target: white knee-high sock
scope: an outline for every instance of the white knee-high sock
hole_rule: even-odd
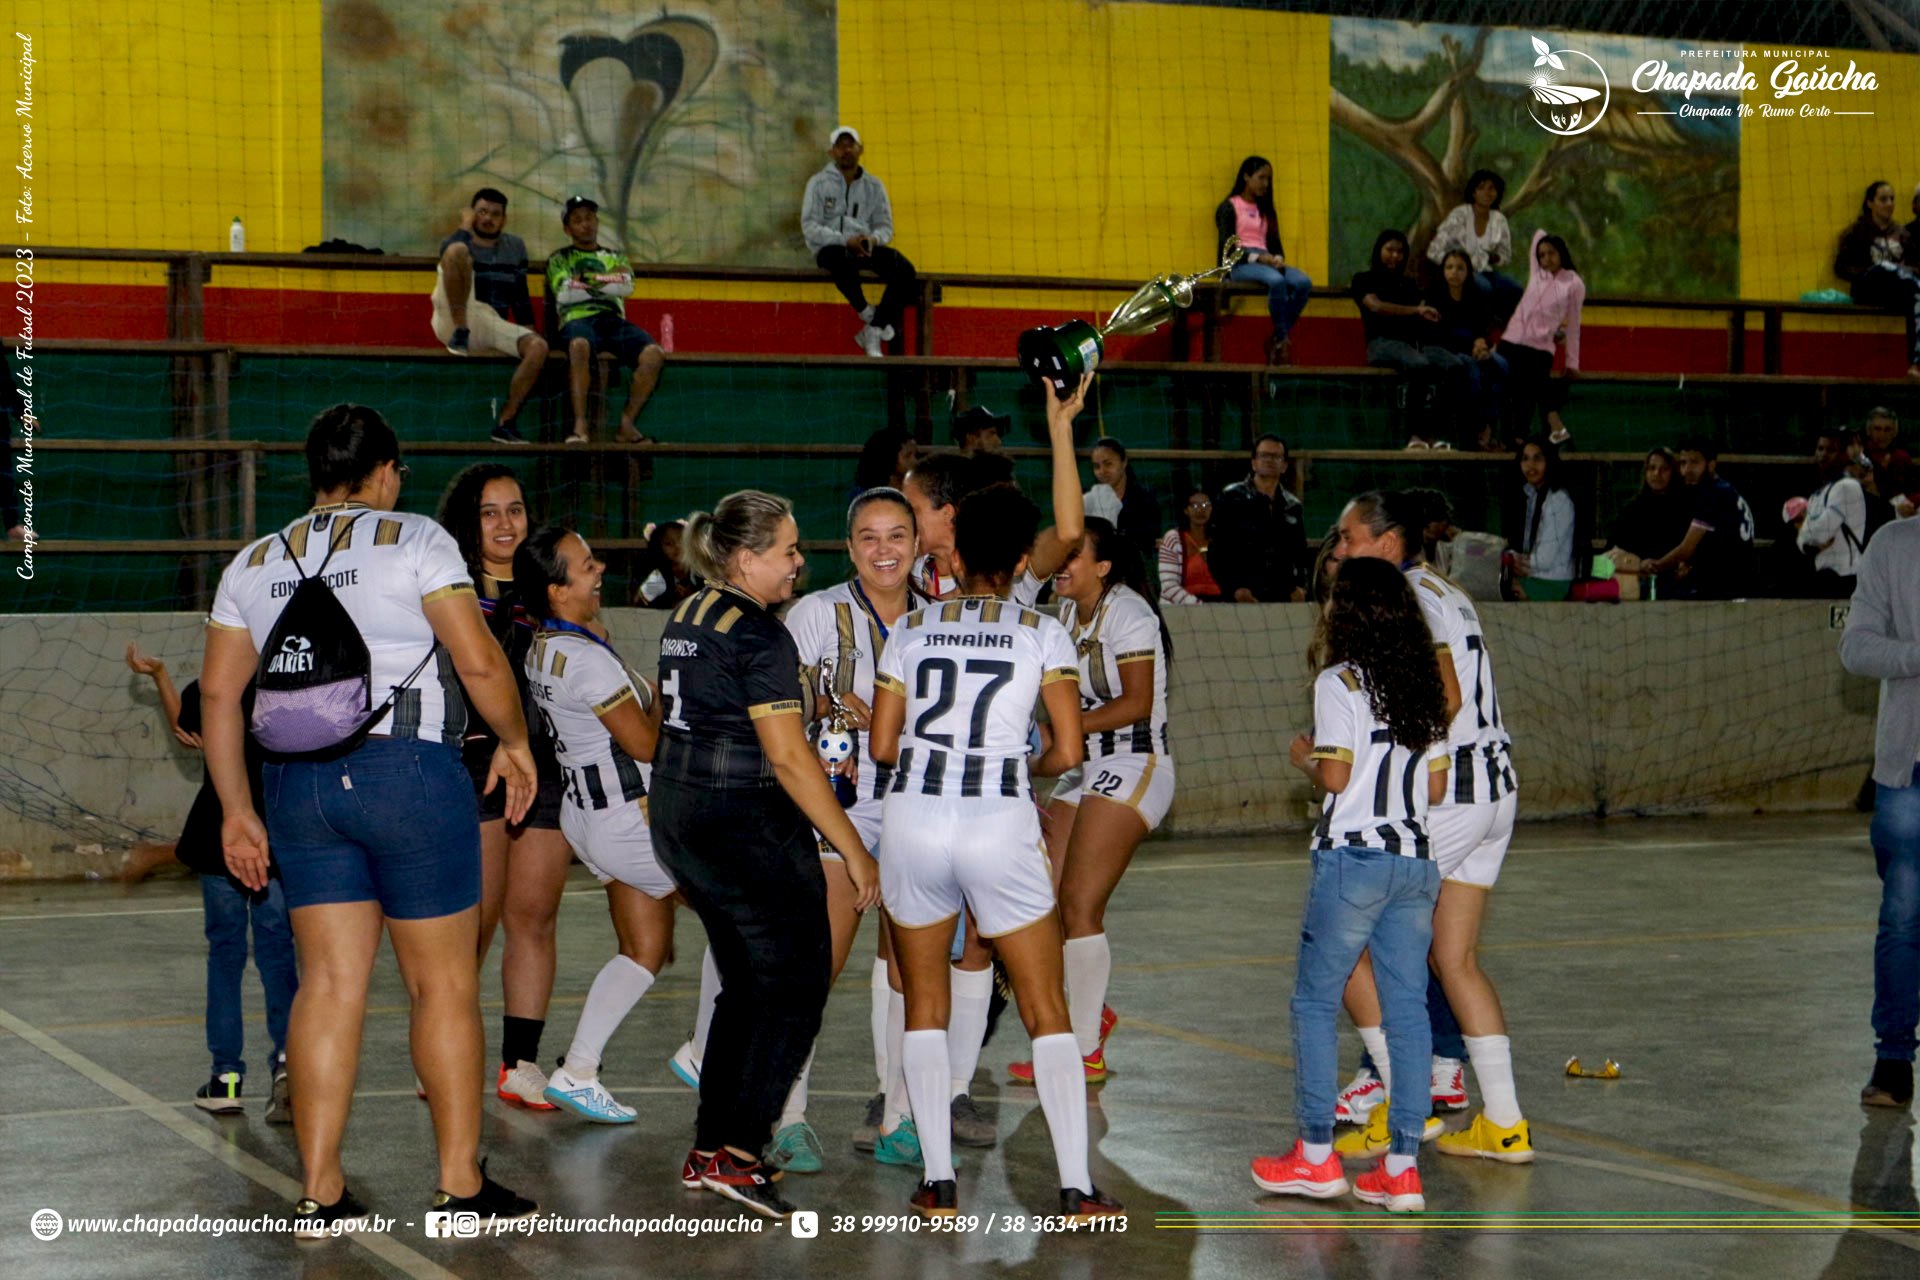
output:
[[[890,991],[887,975],[888,967],[884,959],[875,959],[870,978],[870,1022],[878,1092],[885,1092],[888,1076],[888,998]]]
[[[890,1133],[913,1113],[906,1086],[904,1050],[905,1024],[905,1001],[902,992],[890,992],[888,1010],[888,1033],[889,1075],[884,1092],[886,1096],[880,1128],[881,1133]]]
[[[655,975],[625,955],[617,954],[600,970],[591,987],[565,1060],[565,1069],[577,1078],[590,1079],[597,1075],[605,1045],[635,1004],[653,984]]]
[[[1391,1068],[1386,1039],[1382,1026],[1356,1028],[1360,1037],[1375,1065],[1375,1070],[1386,1092],[1390,1095],[1392,1091]]]
[[[1513,1127],[1522,1117],[1513,1076],[1509,1036],[1504,1035],[1479,1037],[1469,1036],[1464,1038],[1470,1061],[1482,1095],[1484,1113],[1491,1122],[1504,1128]]]
[[[692,1038],[695,1063],[703,1062],[705,1049],[717,999],[722,987],[722,980],[710,945],[703,953],[700,989]]]
[[[1086,937],[1071,939],[1065,943],[1065,983],[1068,999],[1070,1023],[1083,1058],[1098,1049],[1101,1011],[1105,1001],[1111,970],[1111,954],[1106,935],[1102,933]]]
[[[808,1104],[808,1081],[818,1041],[811,1050],[787,1096],[783,1111],[776,1127],[781,1128],[804,1122]]]
[[[975,972],[950,966],[950,1011],[947,1040],[950,1063],[951,1098],[968,1093],[981,1053],[993,987],[992,966]]]
[[[1052,1136],[1061,1187],[1089,1191],[1093,1189],[1088,1168],[1088,1128],[1085,1071],[1075,1037],[1069,1034],[1056,1034],[1039,1037],[1032,1042],[1035,1085]]]
[[[906,1086],[911,1099],[928,1181],[952,1180],[954,1176],[950,1138],[948,1032],[943,1029],[909,1031],[904,1033],[903,1050]]]

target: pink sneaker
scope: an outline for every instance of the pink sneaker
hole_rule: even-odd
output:
[[[1354,1194],[1365,1202],[1382,1206],[1390,1213],[1423,1213],[1426,1207],[1417,1166],[1391,1177],[1386,1174],[1384,1160],[1373,1169],[1356,1177],[1353,1188]]]
[[[1251,1163],[1252,1178],[1258,1186],[1269,1192],[1325,1199],[1345,1194],[1349,1188],[1339,1156],[1333,1153],[1321,1164],[1311,1164],[1305,1155],[1303,1142],[1298,1141],[1286,1156],[1257,1158]]]

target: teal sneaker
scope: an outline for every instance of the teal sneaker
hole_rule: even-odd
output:
[[[924,1160],[915,1122],[908,1117],[893,1131],[879,1135],[874,1151],[874,1158],[881,1163],[909,1167],[924,1168]],[[954,1153],[952,1157],[953,1167],[957,1170],[962,1166],[958,1154]]]
[[[774,1168],[794,1173],[817,1173],[823,1169],[823,1149],[816,1134],[805,1120],[779,1128],[763,1158],[765,1163]]]

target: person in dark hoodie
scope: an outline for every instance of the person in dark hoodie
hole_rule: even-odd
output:
[[[1385,229],[1378,234],[1367,270],[1353,276],[1350,293],[1360,310],[1366,342],[1367,365],[1397,370],[1408,378],[1410,384],[1409,407],[1431,404],[1435,385],[1442,377],[1457,372],[1467,358],[1427,343],[1442,314],[1423,300],[1419,286],[1407,270],[1410,253],[1407,237],[1396,229]]]
[[[1833,267],[1834,274],[1848,282],[1855,303],[1895,310],[1905,316],[1910,364],[1906,376],[1920,380],[1920,280],[1906,256],[1910,249],[1907,229],[1895,221],[1895,193],[1891,183],[1876,180],[1867,187],[1857,218],[1842,234]]]

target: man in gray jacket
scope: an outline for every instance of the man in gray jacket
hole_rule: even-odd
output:
[[[883,343],[894,339],[904,308],[915,296],[917,275],[911,262],[891,246],[894,230],[889,198],[883,184],[859,165],[864,148],[855,128],[841,124],[830,134],[830,163],[810,179],[805,190],[801,219],[807,246],[863,321],[854,342],[871,357],[883,355]],[[877,306],[868,304],[859,279],[862,268],[873,270],[884,281],[884,295]]]
[[[1883,889],[1874,957],[1875,985],[1872,1021],[1877,1040],[1875,1069],[1860,1098],[1865,1105],[1907,1107],[1912,1102],[1916,1028],[1920,1021],[1920,518],[1889,523],[1874,536],[1859,563],[1857,584],[1841,645],[1842,664],[1851,673],[1881,680],[1874,769],[1876,800],[1870,836]]]

